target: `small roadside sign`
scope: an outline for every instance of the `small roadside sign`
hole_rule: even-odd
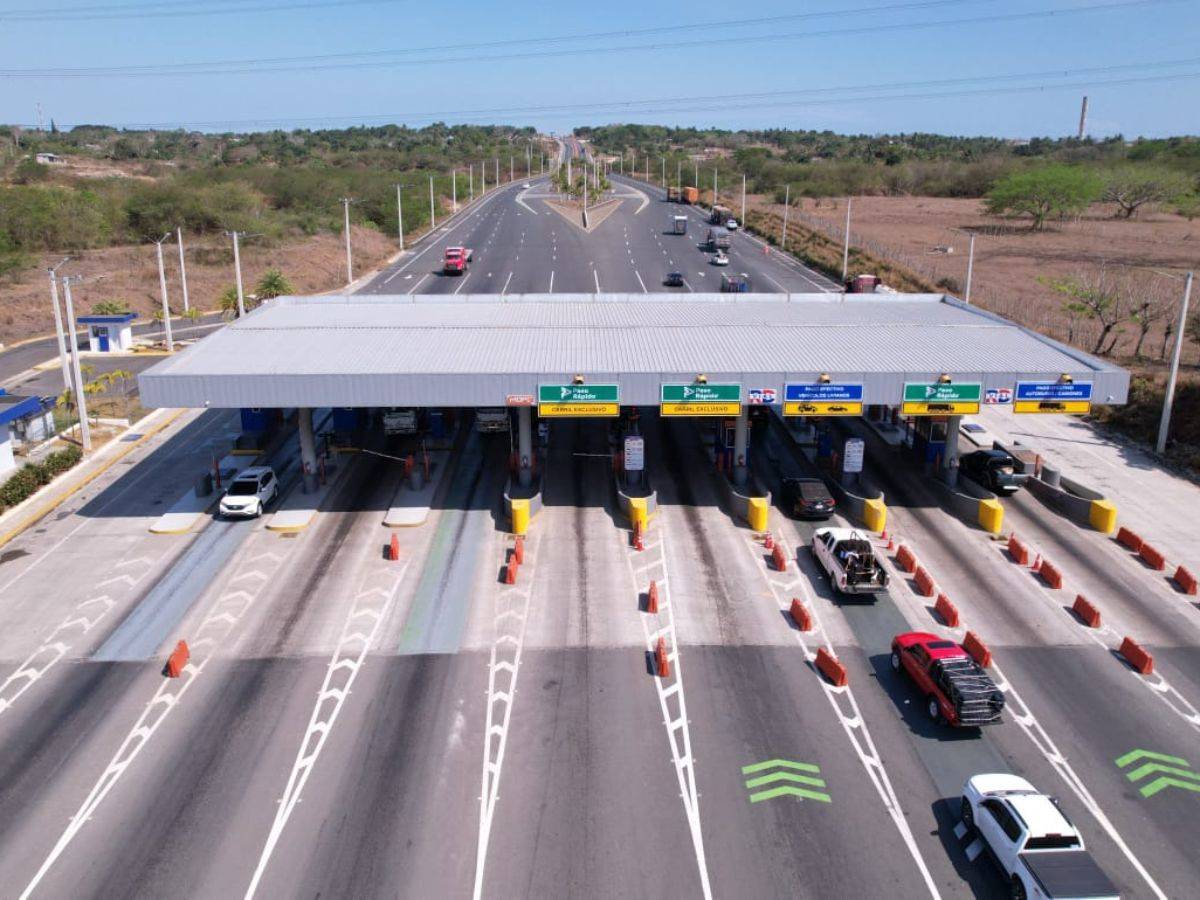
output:
[[[935,383],[905,383],[902,410],[905,415],[957,415],[979,413],[982,395],[982,385],[978,383]]]
[[[1091,382],[1017,382],[1014,406],[1014,413],[1068,414],[1082,415],[1090,412],[1093,386]]]
[[[863,406],[863,385],[859,383],[790,383],[785,385],[784,408],[784,416],[858,416],[862,414]]]
[[[506,406],[512,407],[531,406],[535,405],[535,397],[531,394],[510,394],[506,396]]]
[[[660,392],[660,415],[665,416],[715,416],[738,415],[741,410],[741,384],[662,384]]]
[[[640,436],[626,436],[624,443],[624,467],[626,471],[644,471],[644,438]]]
[[[842,472],[854,474],[861,473],[863,469],[865,450],[865,444],[862,438],[852,437],[845,440],[842,464]]]
[[[543,417],[614,417],[620,414],[620,393],[618,384],[541,384],[538,390],[538,414]]]

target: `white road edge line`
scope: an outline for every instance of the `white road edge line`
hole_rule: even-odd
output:
[[[548,293],[553,293],[554,277],[554,270],[551,270],[549,282]]]
[[[635,268],[635,274],[644,293],[648,293],[648,290],[639,272]]]

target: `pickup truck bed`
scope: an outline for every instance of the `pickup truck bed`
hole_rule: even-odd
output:
[[[1119,897],[1119,892],[1105,873],[1087,852],[1079,850],[1043,851],[1021,853],[1019,858],[1047,895],[1055,900],[1074,900],[1079,897],[1094,900]]]

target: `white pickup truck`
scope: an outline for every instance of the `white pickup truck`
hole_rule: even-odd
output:
[[[835,590],[844,594],[875,593],[886,591],[889,576],[876,555],[873,546],[864,534],[854,529],[829,527],[815,530],[813,537],[813,553],[818,563],[824,570]]]
[[[1111,881],[1086,850],[1082,837],[1053,798],[1038,791],[1026,780],[1013,774],[974,774],[964,785],[961,807],[962,820],[968,831],[976,831],[1010,881],[1011,896],[1016,900],[1043,898],[1050,900],[1117,900],[1119,893]]]

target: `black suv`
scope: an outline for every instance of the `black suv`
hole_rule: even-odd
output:
[[[669,273],[668,273],[664,281],[665,286],[672,287],[680,287],[684,286],[684,277],[682,272],[674,271]]]
[[[1018,463],[1008,452],[996,449],[981,449],[960,457],[959,462],[959,474],[998,494],[1011,495],[1021,488],[1028,476],[1017,471]]]
[[[834,513],[836,502],[822,479],[815,477],[802,477],[783,478],[783,509],[787,514],[797,518],[814,519],[828,519]]]

